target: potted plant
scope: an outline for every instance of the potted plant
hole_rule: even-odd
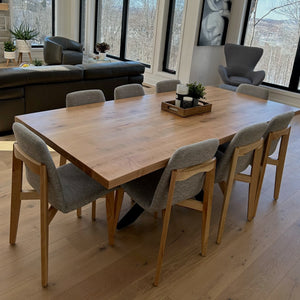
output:
[[[100,60],[104,60],[106,57],[106,53],[104,53],[108,50],[110,50],[110,45],[105,42],[101,42],[103,43],[97,43],[96,45],[96,49],[98,53],[99,51],[99,58]]]
[[[198,104],[198,102],[200,98],[201,98],[205,99],[206,91],[205,93],[205,88],[201,83],[193,82],[195,83],[191,83],[187,84],[189,91],[188,96],[193,98],[193,106],[199,105]]]
[[[31,47],[31,40],[35,38],[39,33],[36,29],[32,29],[29,25],[22,23],[21,22],[20,26],[15,27],[13,30],[10,30],[11,34],[16,38],[16,44],[17,48],[20,53],[30,53]]]
[[[7,66],[9,61],[10,60],[15,60],[16,47],[12,41],[5,41],[4,44],[4,58],[7,59]]]

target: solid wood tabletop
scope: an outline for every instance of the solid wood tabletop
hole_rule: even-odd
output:
[[[173,153],[179,147],[212,138],[218,138],[221,143],[228,141],[240,129],[249,125],[270,120],[273,116],[289,111],[300,111],[297,108],[271,101],[264,100],[238,93],[214,87],[207,87],[206,101],[212,104],[212,111],[208,113],[182,118],[171,113],[161,110],[161,102],[175,98],[174,92],[156,94],[100,103],[28,114],[15,117],[16,121],[21,122],[45,140],[47,144],[80,168],[107,188],[112,188],[129,181],[154,171],[165,166]]]

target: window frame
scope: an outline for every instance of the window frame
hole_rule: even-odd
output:
[[[84,28],[84,30],[83,30],[82,26],[84,25],[84,27],[85,27],[85,24],[82,24],[82,18],[84,13],[85,15],[85,11],[83,11],[83,0],[80,0],[79,18],[79,43],[82,43],[83,37],[82,39],[83,35],[83,32],[86,29]]]
[[[126,46],[126,41],[127,31],[128,19],[129,1],[131,0],[123,0],[122,16],[121,25],[121,30],[120,51],[120,55],[119,57],[114,55],[108,54],[106,56],[117,60],[126,61],[132,61],[130,60],[125,58]],[[101,0],[96,0],[95,3],[95,12],[94,33],[94,54],[97,54],[96,50],[97,36],[97,29],[98,17],[99,1]],[[147,68],[151,68],[151,65],[138,61]]]
[[[288,87],[276,84],[263,81],[263,85],[271,87],[296,93],[300,94],[300,87],[298,90],[298,86],[300,86],[300,38],[299,36],[298,44],[295,56],[291,75]],[[246,36],[247,28],[249,21],[250,11],[252,0],[247,0],[247,4],[246,9],[244,22],[242,34],[241,39],[241,45],[244,45]]]

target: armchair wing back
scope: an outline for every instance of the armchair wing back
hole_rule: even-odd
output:
[[[73,40],[58,36],[52,37],[46,37],[44,44],[44,60],[48,65],[63,64],[68,64],[73,65],[82,63],[83,55],[83,45]]]
[[[265,71],[253,71],[256,65],[262,56],[263,54],[263,49],[256,47],[250,47],[241,45],[231,44],[226,44],[224,48],[226,62],[227,66],[226,67],[219,65],[219,73],[221,77],[225,84],[236,86],[242,83],[246,83],[255,85],[259,85],[263,80],[265,76]]]

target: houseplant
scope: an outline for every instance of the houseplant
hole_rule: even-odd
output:
[[[10,30],[11,34],[16,38],[16,44],[18,51],[22,53],[26,53],[30,52],[31,48],[31,40],[35,38],[39,33],[36,29],[29,28],[31,27],[25,23],[21,23],[18,27],[17,25],[13,30]]]
[[[110,45],[104,42],[100,43],[97,43],[96,45],[96,49],[99,53],[99,58],[100,60],[104,60],[106,56],[106,53],[104,53],[108,50],[110,50]]]
[[[4,44],[4,58],[8,60],[15,60],[15,57],[16,47],[12,41],[5,41]]]
[[[206,91],[205,93],[205,88],[201,83],[193,82],[195,83],[191,83],[187,84],[189,91],[188,96],[193,98],[193,106],[195,106],[197,105],[200,98],[201,98],[205,99]]]

